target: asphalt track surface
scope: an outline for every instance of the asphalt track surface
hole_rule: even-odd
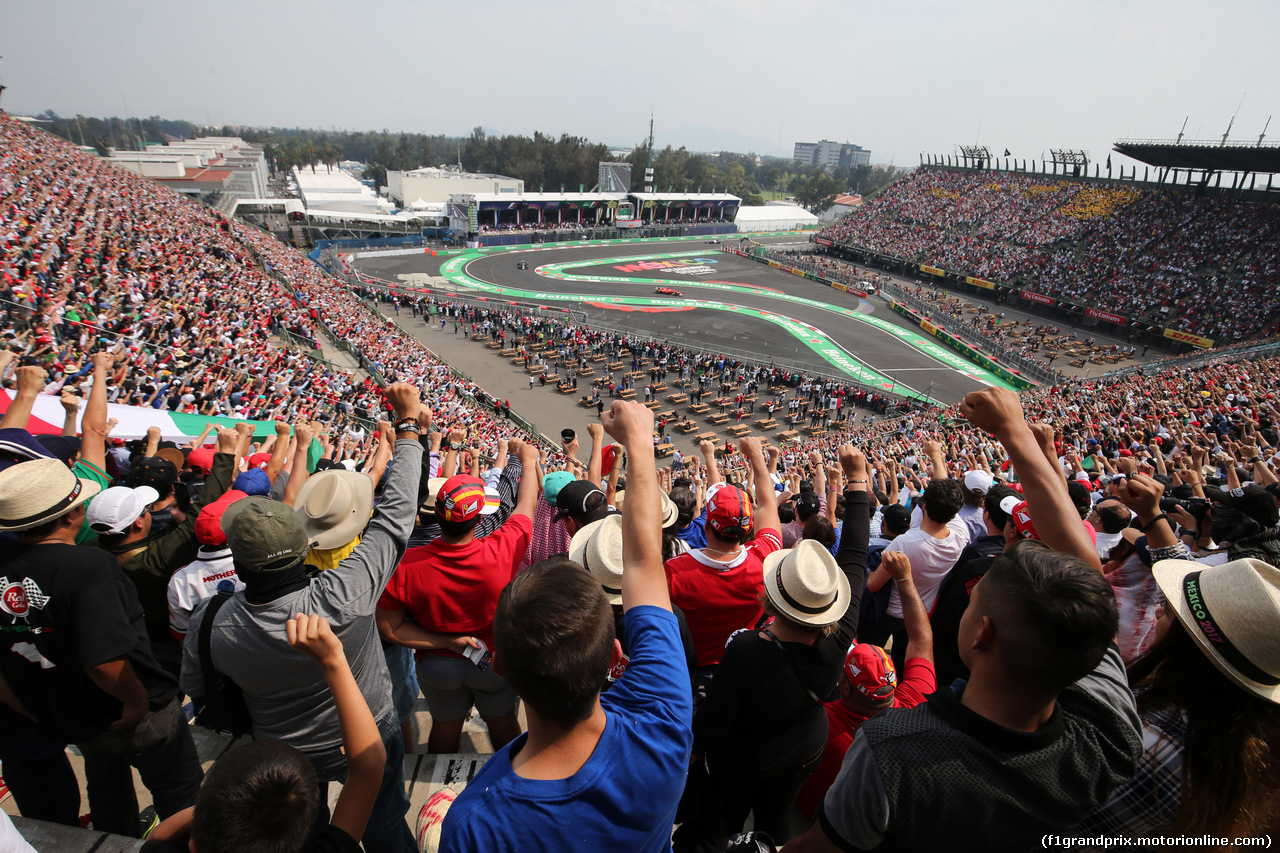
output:
[[[921,393],[947,404],[971,391],[991,384],[980,369],[952,355],[950,365],[888,331],[858,319],[893,325],[919,339],[919,331],[892,312],[882,298],[864,299],[720,250],[718,246],[682,241],[553,248],[539,248],[482,255],[455,265],[475,281],[526,292],[585,295],[583,299],[548,303],[585,314],[588,321],[631,330],[637,334],[711,352],[744,351],[830,375],[842,373],[777,322],[786,317],[820,331],[830,341],[888,380],[899,393]],[[364,274],[413,287],[418,274],[437,276],[449,258],[410,255],[360,258],[355,265]],[[685,301],[713,302],[782,315],[773,321],[723,308],[701,307],[655,313],[641,305],[593,305],[590,296],[637,298],[641,303],[660,302],[667,308]],[[710,271],[692,275],[668,269],[618,270],[614,267],[641,264],[630,259],[663,254]],[[655,294],[655,280],[681,291],[685,299],[664,299]],[[813,305],[796,301],[796,297],[864,315],[853,319]],[[575,277],[639,278],[644,281],[574,281]],[[517,260],[528,260],[528,270],[516,269]],[[564,278],[556,278],[546,268],[557,270]],[[715,262],[695,265],[697,258]],[[495,302],[503,297],[488,293]]]

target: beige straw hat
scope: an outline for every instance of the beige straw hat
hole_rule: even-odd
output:
[[[100,491],[101,487],[91,480],[78,478],[60,459],[38,459],[13,465],[0,473],[0,530],[20,531],[35,527],[62,516],[88,501]]]
[[[822,626],[838,621],[844,614],[849,604],[851,592],[848,580],[827,548],[814,540],[801,540],[791,549],[776,551],[764,557],[764,584],[766,596],[778,613],[793,621],[810,626]]]
[[[309,541],[313,542],[313,547],[324,550],[338,548],[349,543],[363,531],[373,512],[374,489],[372,480],[367,474],[336,469],[326,469],[309,477],[300,489],[295,503],[297,512]]]
[[[1217,566],[1209,566],[1188,560],[1163,560],[1154,565],[1153,574],[1167,601],[1170,610],[1175,613],[1195,642],[1221,672],[1242,688],[1273,703],[1280,702],[1280,569],[1255,559],[1240,559]]]
[[[569,548],[569,558],[584,567],[599,581],[611,604],[621,604],[621,580],[623,572],[622,553],[622,520],[620,515],[612,514],[583,527],[572,537]]]

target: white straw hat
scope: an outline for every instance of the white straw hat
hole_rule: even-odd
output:
[[[1280,569],[1256,559],[1242,559],[1211,567],[1188,560],[1163,560],[1154,565],[1153,574],[1171,609],[1199,647],[1223,674],[1242,688],[1273,703],[1280,704],[1280,593]]]
[[[662,517],[661,525],[664,528],[671,526],[676,520],[678,516],[678,509],[674,503],[670,499],[666,493],[659,491],[659,500]],[[614,506],[618,510],[622,509],[626,497],[626,490],[616,492]]]
[[[801,540],[791,549],[776,551],[764,557],[764,586],[766,596],[778,613],[793,621],[810,626],[823,626],[837,621],[844,615],[850,600],[850,588],[848,580],[827,548],[814,540]]]
[[[0,530],[20,531],[35,527],[62,516],[88,501],[100,491],[100,485],[90,480],[79,478],[59,459],[37,459],[16,464],[0,472]]]
[[[584,567],[599,581],[611,604],[621,604],[621,580],[623,572],[622,553],[622,520],[620,515],[612,514],[583,527],[572,537],[569,548],[569,558]]]

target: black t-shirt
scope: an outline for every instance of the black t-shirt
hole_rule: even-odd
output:
[[[361,853],[361,848],[358,842],[341,829],[331,824],[326,824],[314,839],[299,849],[299,853]],[[140,853],[187,853],[188,849],[187,845],[176,845],[167,841],[149,841],[144,843],[140,849]]]
[[[178,684],[158,666],[152,654],[135,588],[109,553],[97,548],[52,543],[15,548],[12,557],[0,564],[0,671],[28,712],[37,718],[44,728],[71,742],[100,733],[121,716],[122,703],[98,687],[84,670],[125,656],[146,689],[153,710],[164,706],[178,694]]]

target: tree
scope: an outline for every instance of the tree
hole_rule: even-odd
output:
[[[820,215],[832,206],[839,189],[833,177],[822,171],[818,171],[804,183],[802,187],[795,193],[797,201],[812,213]]]

